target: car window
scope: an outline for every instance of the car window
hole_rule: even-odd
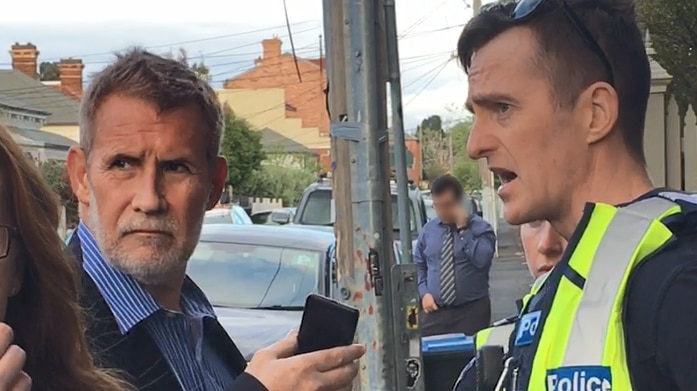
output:
[[[307,200],[304,206],[300,223],[306,225],[333,225],[331,209],[332,197],[332,191],[326,190],[314,190],[308,195]],[[392,210],[393,230],[399,232],[399,220],[398,199],[396,194],[392,194]],[[412,233],[416,232],[417,226],[415,212],[412,201],[409,202],[410,216],[410,229]]]
[[[268,212],[257,213],[251,217],[253,224],[271,224],[271,221],[270,216],[271,212],[270,211]]]
[[[231,213],[216,213],[214,214],[205,214],[203,224],[233,224],[234,222]]]
[[[320,263],[324,255],[318,251],[269,246],[235,243],[206,242],[202,241],[197,246],[188,263],[187,274],[205,293],[213,305],[240,308],[277,307],[302,307],[308,294],[318,292]]]
[[[316,190],[311,192],[310,192],[304,205],[301,218],[301,224],[308,225],[333,225],[331,209],[332,197],[332,192],[324,190]]]
[[[242,207],[235,205],[234,204],[231,208],[232,213],[233,217],[233,223],[236,224],[253,224],[252,220],[251,219],[247,213]]]
[[[427,217],[429,220],[433,219],[437,217],[435,209],[433,205],[433,201],[430,199],[426,199],[428,200],[424,200],[424,202],[426,210]]]

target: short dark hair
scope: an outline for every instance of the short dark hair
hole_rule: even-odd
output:
[[[631,154],[638,162],[645,164],[643,145],[645,119],[651,83],[651,71],[641,31],[638,24],[633,0],[565,0],[592,34],[609,61],[613,75],[609,75],[601,59],[585,42],[572,23],[564,14],[561,5],[552,11],[535,17],[524,23],[538,39],[539,51],[532,59],[534,66],[544,72],[550,83],[552,95],[558,107],[572,107],[583,90],[595,82],[614,77],[613,85],[618,95],[619,109],[617,125]],[[505,2],[485,5],[480,12],[467,23],[458,41],[458,57],[466,72],[468,72],[473,54],[504,31],[521,24],[509,18],[517,3]]]
[[[449,174],[443,174],[434,179],[431,185],[431,194],[437,196],[443,195],[447,192],[451,192],[455,198],[455,199],[459,201],[463,199],[464,193],[463,187],[459,180],[455,177]]]
[[[112,94],[123,94],[127,96],[142,99],[155,105],[159,111],[166,111],[185,107],[194,104],[200,109],[203,122],[202,135],[207,138],[207,157],[211,160],[218,156],[224,123],[223,118],[223,110],[215,92],[206,81],[198,77],[186,64],[154,54],[139,48],[134,48],[117,55],[116,61],[105,68],[94,77],[83,98],[80,111],[80,146],[88,155],[92,147],[96,130],[93,123],[96,114],[103,101]]]

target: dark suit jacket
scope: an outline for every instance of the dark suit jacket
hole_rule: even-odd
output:
[[[156,344],[142,324],[137,325],[125,335],[122,335],[111,310],[92,279],[81,266],[83,260],[80,242],[76,232],[71,238],[68,247],[79,263],[78,271],[81,279],[80,305],[87,311],[87,338],[98,366],[118,370],[125,379],[139,390],[146,391],[183,391],[168,363]],[[237,380],[225,391],[266,391],[266,388],[253,377],[243,372],[247,364],[243,356],[222,327],[216,320],[208,318],[204,321],[204,328],[221,358],[231,367]]]

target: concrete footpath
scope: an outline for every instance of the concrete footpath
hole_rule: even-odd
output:
[[[516,312],[515,301],[528,292],[533,281],[525,263],[517,227],[511,226],[502,219],[498,222],[498,240],[499,256],[493,260],[490,281],[492,304],[492,320],[497,320],[511,315]]]

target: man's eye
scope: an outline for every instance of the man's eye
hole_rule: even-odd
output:
[[[129,163],[124,160],[115,160],[110,166],[111,168],[115,168],[122,169],[127,168],[130,166]]]
[[[504,113],[508,112],[511,107],[509,104],[504,103],[500,103],[498,106],[499,112]]]
[[[163,170],[167,172],[184,172],[188,170],[188,169],[184,164],[180,163],[173,162],[171,163],[167,163],[163,165]]]

